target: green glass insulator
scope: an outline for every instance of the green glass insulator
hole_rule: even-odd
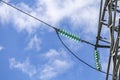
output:
[[[100,58],[100,57],[99,53],[96,49],[94,55],[95,56],[96,64],[96,68],[97,70],[101,70],[101,63],[99,62]]]
[[[95,59],[98,60],[100,59],[99,54],[100,53],[95,53]]]
[[[100,71],[102,69],[100,67],[96,67],[96,69]]]
[[[72,39],[78,42],[81,41],[79,37],[75,35],[64,30],[58,30],[58,33],[70,39]]]
[[[101,70],[101,64],[98,62],[96,62],[96,66],[97,70],[99,67]]]

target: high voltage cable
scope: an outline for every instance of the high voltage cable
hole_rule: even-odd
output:
[[[0,0],[1,2],[17,10],[29,16],[30,17],[31,17],[36,20],[37,20],[46,25],[49,27],[53,28],[55,30],[59,30],[61,29],[58,29],[54,26],[53,26],[42,20],[26,12],[10,4],[2,0]],[[95,46],[95,45],[87,41],[81,39],[81,42],[83,42],[90,45]],[[62,31],[64,32],[65,31],[61,30]],[[76,38],[74,37],[73,35],[74,39]],[[76,40],[78,40],[77,38]]]
[[[36,20],[41,21],[39,22],[43,23],[49,27],[53,28],[54,30],[55,28],[55,27],[42,20],[41,20],[38,18],[22,10],[6,2],[2,0],[0,0],[1,2],[17,10],[33,18]]]
[[[67,30],[60,29],[56,29],[57,32],[61,35],[66,37],[70,39],[72,39],[78,42],[82,42],[83,40],[78,36],[76,36],[76,35],[66,31]],[[100,71],[101,71],[102,67],[100,61],[100,56],[99,51],[95,50],[94,55],[96,63],[95,66],[96,64],[96,69]],[[88,43],[88,42],[87,41],[87,43]],[[91,45],[91,44],[90,43],[90,45]]]
[[[60,34],[56,31],[57,36],[64,47],[77,59],[84,64],[91,68],[104,74],[108,74],[105,72],[106,71],[99,70],[95,68],[80,58],[73,52],[71,51],[63,41],[59,35]],[[108,75],[112,76],[112,74],[109,74]]]
[[[88,66],[89,67],[93,69],[102,73],[106,74],[106,72],[99,70],[98,70],[83,60],[81,59],[70,50],[64,43],[60,37],[57,30],[59,30],[57,28],[53,26],[42,20],[41,20],[38,18],[20,9],[2,0],[0,0],[1,2],[19,11],[29,16],[30,17],[35,18],[33,19],[37,20],[46,25],[49,27],[53,28],[56,32],[59,39],[62,44],[71,54],[81,62]],[[89,44],[93,46],[95,46],[95,45],[87,41],[83,40],[80,41],[83,42],[87,44]],[[73,36],[74,39],[79,40],[77,37]],[[108,74],[111,76],[112,76],[112,74]],[[70,37],[70,36],[69,35],[69,37]]]

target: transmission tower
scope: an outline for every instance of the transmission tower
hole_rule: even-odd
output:
[[[99,48],[109,48],[110,51],[109,56],[107,69],[106,80],[110,79],[109,78],[109,76],[111,65],[113,66],[112,69],[112,80],[120,80],[120,57],[119,53],[120,47],[119,43],[120,33],[120,20],[119,16],[120,12],[120,0],[101,0],[100,5],[99,21],[98,24],[98,31],[96,39],[95,49],[97,50]],[[104,34],[106,35],[101,34],[103,33],[105,26],[109,32],[109,34]],[[107,37],[108,39],[107,41],[106,38],[103,37]]]

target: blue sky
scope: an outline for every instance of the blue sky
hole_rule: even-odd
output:
[[[60,42],[56,34],[52,29],[45,25],[29,17],[2,3],[0,3],[0,79],[5,80],[59,80],[104,80],[106,75],[92,69],[80,62],[69,53]],[[76,0],[30,0],[32,1],[26,0],[5,0],[5,1],[10,3],[23,10],[50,24],[59,28],[64,29],[71,32],[76,34],[81,37],[81,38],[89,41],[93,43],[95,43],[96,36],[97,30],[98,15],[99,9],[99,1],[89,0],[90,1]],[[83,43],[78,43],[72,40],[70,40],[61,36],[61,37],[70,49],[77,55],[82,59],[89,63],[90,64],[95,67],[94,54],[94,47],[88,45]],[[103,70],[106,71],[107,62],[107,58],[108,54],[103,54],[108,52],[108,50],[100,50],[101,54],[101,63],[103,67]],[[106,31],[103,32],[106,33]]]

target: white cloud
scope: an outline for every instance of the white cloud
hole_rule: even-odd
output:
[[[38,65],[40,66],[36,65],[32,65],[29,60],[29,58],[28,58],[23,62],[16,61],[16,59],[14,58],[9,59],[10,67],[11,69],[15,69],[13,68],[21,70],[22,72],[28,75],[31,79],[40,80],[49,80],[53,79],[61,74],[65,72],[69,69],[71,68],[72,64],[72,62],[70,58],[69,58],[64,50],[58,51],[57,51],[53,49],[49,50],[48,52],[44,53],[44,56],[43,56],[46,61],[45,63],[42,63]]]
[[[32,37],[26,48],[27,50],[36,49],[38,51],[41,49],[40,44],[41,46],[41,41],[35,34],[33,38]]]
[[[30,17],[25,15],[26,14],[21,13],[18,11],[17,11],[14,9],[4,4],[0,4],[0,11],[2,11],[0,14],[0,20],[3,24],[7,22],[10,22],[14,24],[17,31],[20,31],[25,30],[30,33],[31,33],[37,28],[40,23],[34,19]],[[35,14],[33,10],[33,12],[31,12],[32,10],[29,6],[23,3],[19,3],[21,4],[17,4],[16,6],[22,9],[23,9],[31,14]]]
[[[49,49],[49,53],[48,51],[45,56],[49,58],[58,56],[59,54],[56,50],[52,49],[50,51]]]
[[[1,52],[4,48],[5,47],[0,46],[0,50]]]
[[[66,54],[65,51],[62,50],[60,51],[59,52],[53,49],[50,49],[52,50],[48,50],[50,51],[46,53],[45,56],[47,59],[48,57],[48,61],[45,65],[41,73],[40,80],[50,80],[60,74],[64,72],[69,69],[72,65],[72,62]]]
[[[16,59],[15,58],[11,58],[10,60],[9,58],[10,67],[11,69],[15,68],[20,70],[24,73],[25,73],[30,77],[31,77],[36,74],[37,71],[36,70],[35,65],[34,67],[31,63],[30,65],[29,59],[26,59],[23,63],[21,62],[16,61]]]
[[[37,0],[36,2],[32,7],[27,5],[28,4],[22,3],[16,4],[16,6],[22,9],[24,9],[24,11],[28,12],[33,15],[36,16],[41,19],[49,23],[54,25],[59,24],[60,21],[67,17],[71,19],[69,19],[72,23],[73,24],[77,24],[72,27],[74,30],[74,27],[77,31],[78,27],[79,29],[78,24],[89,24],[86,27],[82,26],[80,27],[86,31],[83,32],[90,32],[95,33],[95,26],[98,21],[98,16],[97,18],[98,12],[98,8],[94,4],[94,0],[85,1],[81,0]],[[15,28],[19,31],[26,30],[30,33],[36,30],[37,27],[38,29],[41,24],[37,21],[17,11],[5,5],[1,4],[0,7],[0,11],[3,11],[0,14],[0,19],[2,22],[6,22],[6,21],[14,23],[16,27]],[[99,1],[96,1],[96,5],[98,2]],[[91,14],[92,12],[92,16]]]
[[[68,63],[69,62],[67,62],[63,60],[57,60],[57,59],[54,61],[52,62],[54,63],[50,62],[49,65],[45,65],[45,66],[42,71],[41,73],[40,80],[49,80],[55,77],[64,72],[64,70],[66,70],[70,67]]]

